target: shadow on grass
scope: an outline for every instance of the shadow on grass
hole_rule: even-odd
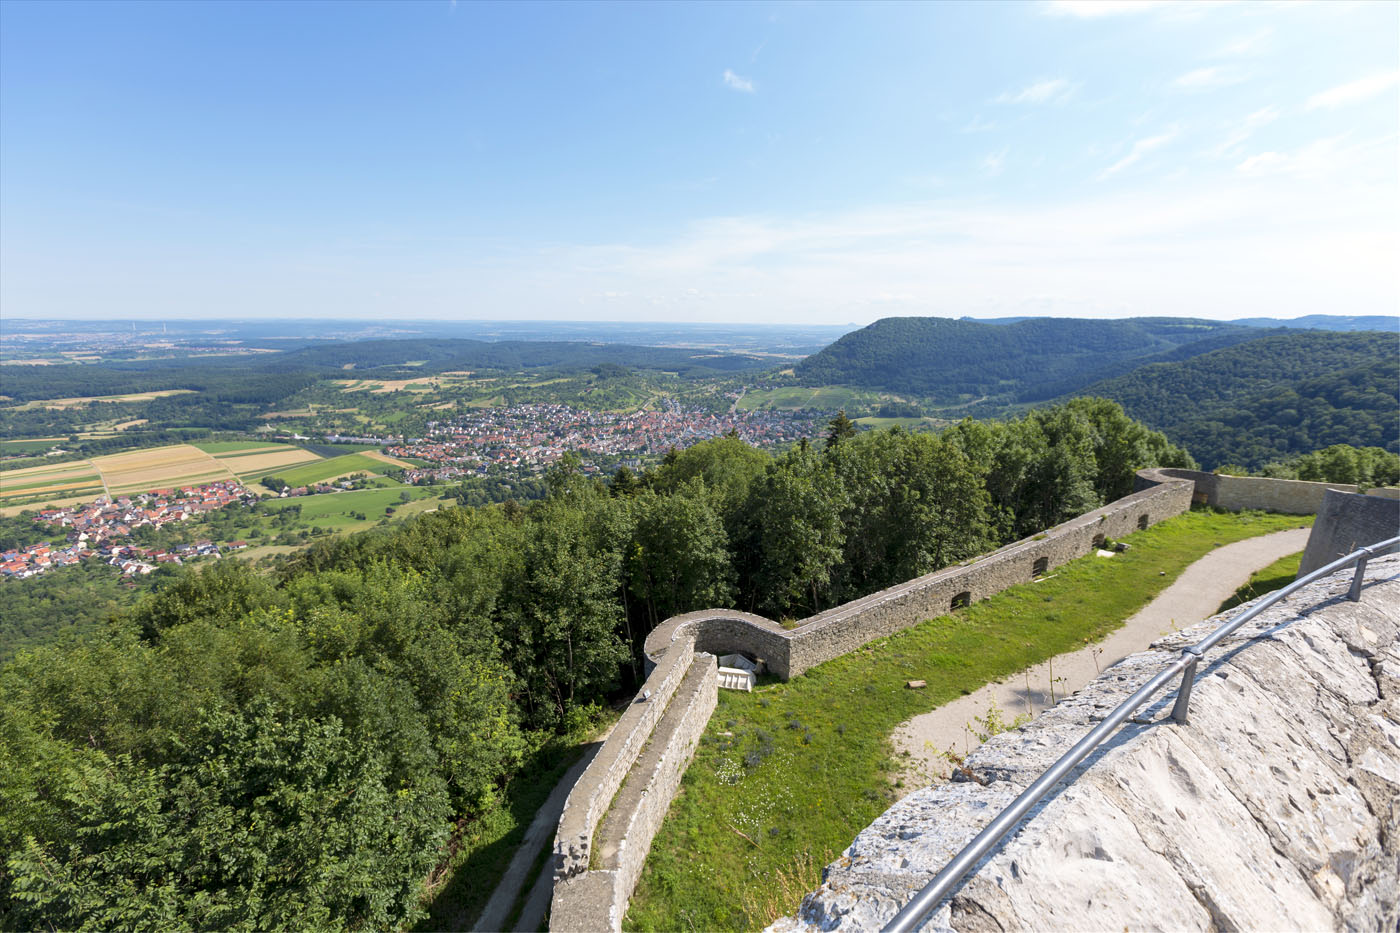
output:
[[[464,830],[461,845],[448,871],[449,878],[435,894],[428,913],[414,928],[419,931],[466,930],[472,924],[503,877],[529,825],[570,766],[584,753],[586,746],[571,743],[564,736],[551,739],[529,755],[504,792],[501,805]]]

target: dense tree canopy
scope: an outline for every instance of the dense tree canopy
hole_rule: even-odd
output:
[[[800,618],[1040,530],[1124,492],[1140,465],[1190,463],[1189,457],[1103,400],[1087,398],[1007,422],[965,422],[939,435],[841,428],[831,445],[804,443],[774,458],[730,436],[698,444],[646,473],[619,472],[609,487],[566,456],[546,476],[547,495],[533,502],[439,509],[397,526],[313,545],[269,577],[226,559],[204,570],[181,569],[90,638],[22,652],[0,672],[0,915],[4,928],[403,927],[421,913],[421,886],[455,829],[491,812],[536,737],[571,729],[617,690],[637,684],[644,635],[671,614],[727,604],[781,618]]]

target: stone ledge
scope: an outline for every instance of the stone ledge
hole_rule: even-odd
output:
[[[1344,600],[1351,571],[1319,581],[1272,608],[1207,654],[1194,689],[1190,724],[1128,725],[1074,772],[1079,779],[1053,792],[926,922],[924,929],[1313,928],[1394,929],[1400,914],[1400,556],[1372,560],[1361,604]],[[1001,809],[1119,702],[1178,653],[1224,620],[1227,614],[1172,636],[1114,666],[1078,694],[1019,730],[993,737],[965,762],[978,780],[927,787],[903,799],[859,835],[793,917],[780,919],[770,930],[878,929]],[[1175,691],[1167,690],[1144,715],[1158,720],[1169,713]]]

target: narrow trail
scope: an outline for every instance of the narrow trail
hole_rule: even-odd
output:
[[[542,850],[552,843],[567,796],[608,736],[604,733],[588,745],[582,756],[563,776],[530,823],[501,880],[470,929],[477,931],[501,931],[506,929],[506,921],[519,897],[529,871]],[[515,929],[536,930],[548,906],[552,892],[553,865],[546,863],[530,893]],[[537,915],[530,924],[531,917],[537,910]]]
[[[1130,654],[1142,651],[1161,636],[1210,617],[1254,572],[1287,555],[1303,551],[1311,529],[1302,528],[1256,537],[1217,548],[1187,567],[1176,580],[1124,624],[1099,643],[1057,656],[896,726],[892,738],[896,751],[910,753],[900,771],[905,794],[947,775],[950,763],[942,753],[949,750],[963,756],[981,744],[971,727],[982,729],[974,717],[985,717],[994,704],[1007,724],[1021,714],[1036,716],[1050,704],[1051,686],[1056,699],[1072,694],[1097,677],[1098,673]]]

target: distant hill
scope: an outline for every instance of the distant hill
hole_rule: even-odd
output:
[[[1271,328],[1278,327],[1340,331],[1361,331],[1400,332],[1400,316],[1369,315],[1365,316],[1322,315],[1309,315],[1293,319],[1255,318],[1240,319],[1230,322],[1246,326]]]
[[[1291,319],[1260,317],[1228,320],[1221,323],[1261,328],[1274,328],[1315,329],[1339,331],[1400,331],[1400,316],[1371,315],[1367,316],[1314,314]],[[958,320],[998,325],[1006,325],[1033,319],[1025,316],[1017,317],[987,318],[976,319],[964,316]]]
[[[1186,447],[1207,470],[1231,461],[1254,469],[1271,460],[1340,443],[1400,450],[1400,340],[1395,333],[1359,332],[1347,333],[1312,330],[1271,335],[1178,361],[1147,364],[1122,375],[1091,384],[1072,394],[1102,396],[1119,402],[1131,416],[1167,434],[1172,441]]]
[[[951,402],[963,397],[1003,397],[1008,401],[1038,401],[1066,393],[1096,380],[1120,374],[1150,359],[1178,358],[1261,336],[1258,330],[1228,323],[1182,318],[1144,318],[1113,320],[1034,318],[1003,324],[931,318],[885,318],[844,337],[798,364],[794,372],[805,385],[839,384],[882,389]]]

